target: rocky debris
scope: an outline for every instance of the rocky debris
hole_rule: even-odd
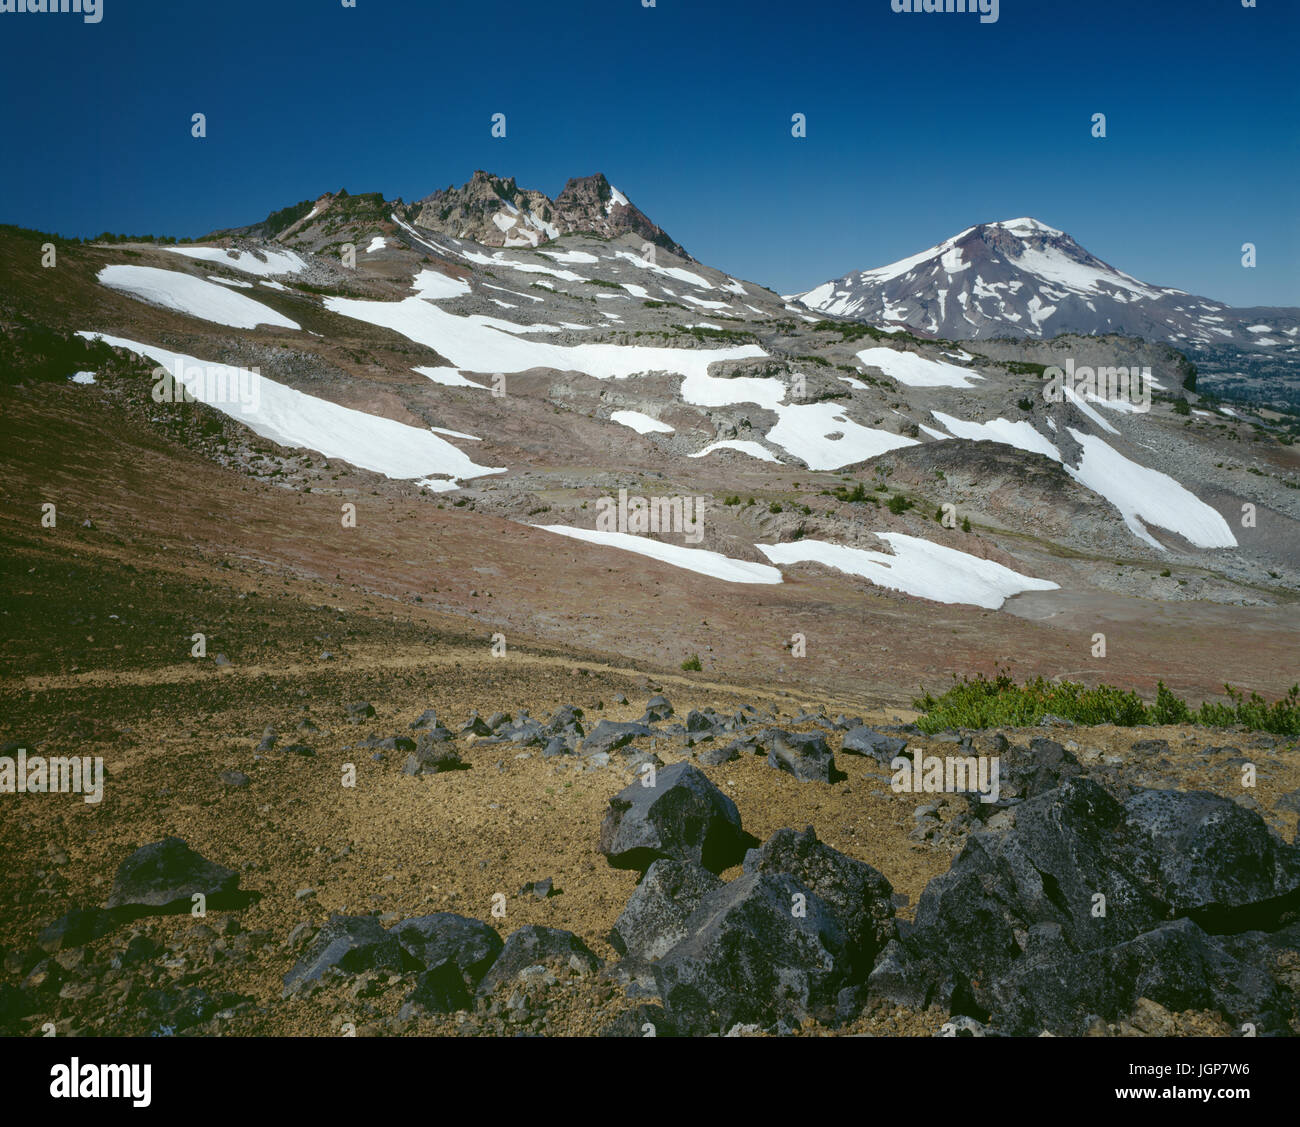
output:
[[[593,973],[601,967],[601,960],[575,935],[569,931],[535,925],[528,925],[513,932],[506,941],[501,952],[479,984],[480,993],[489,993],[503,985],[514,981],[521,972],[538,965],[559,965],[579,973]]]
[[[241,788],[248,785],[251,781],[250,776],[241,771],[235,770],[223,770],[219,776],[220,780],[228,786],[235,788]]]
[[[402,770],[403,774],[411,776],[432,775],[448,771],[468,769],[470,765],[462,760],[453,742],[451,733],[446,728],[437,727],[420,732],[415,749],[407,758]]]
[[[124,860],[117,870],[107,905],[109,909],[133,908],[159,910],[165,912],[190,912],[194,894],[203,894],[211,908],[218,905],[223,897],[237,891],[240,878],[235,871],[207,860],[194,851],[181,838],[170,836],[161,841],[141,847]]]
[[[1174,1009],[1204,1004],[1246,1021],[1278,1012],[1273,979],[1262,971],[1234,994],[1224,982],[1243,983],[1237,955],[1256,949],[1266,940],[1241,938],[1247,928],[1261,936],[1279,929],[1287,913],[1300,905],[1300,851],[1271,835],[1258,814],[1211,793],[1135,789],[1123,803],[1090,778],[1072,776],[1061,786],[1018,805],[1012,830],[972,835],[948,873],[930,882],[918,902],[914,930],[887,948],[871,975],[872,996],[922,1008],[936,1001],[955,1012],[990,1016],[1013,1032],[1081,1032],[1090,1014],[1114,1020],[1141,995]],[[1235,949],[1221,937],[1235,933]]]
[[[833,755],[823,736],[817,733],[791,733],[775,730],[771,738],[767,761],[769,766],[793,775],[801,781],[833,782],[840,777],[836,769]]]
[[[823,900],[785,873],[747,873],[704,897],[685,925],[688,935],[651,966],[661,999],[674,1025],[690,1036],[725,1032],[737,1023],[770,1026],[783,1018],[799,1022],[810,1016],[833,1019],[837,994],[846,984],[850,942],[835,914]]]
[[[526,882],[517,895],[522,896],[532,895],[539,899],[547,899],[561,894],[561,890],[555,888],[553,878],[546,878],[539,880]]]
[[[656,695],[648,699],[645,711],[640,720],[641,724],[648,725],[664,721],[674,715],[674,709],[666,696]]]
[[[660,957],[687,936],[686,923],[705,895],[722,887],[723,883],[717,876],[694,862],[662,858],[651,865],[627,902],[610,935],[610,943],[618,953],[636,962],[648,963]]]
[[[581,738],[585,734],[581,722],[583,715],[582,709],[567,705],[557,709],[543,727],[546,734],[552,737],[564,735]]]
[[[493,730],[479,715],[475,710],[462,726],[459,731],[462,736],[467,735],[486,737],[493,735]]]
[[[710,733],[722,723],[711,709],[703,712],[693,709],[686,717],[685,726],[686,732],[691,734]]]
[[[384,929],[376,918],[369,916],[349,916],[334,914],[315,936],[304,955],[284,977],[284,997],[297,993],[320,981],[333,968],[348,975],[379,968],[397,971],[410,968],[413,964],[396,934]]]
[[[39,947],[51,954],[69,948],[80,947],[112,931],[117,925],[117,919],[114,913],[98,908],[73,909],[44,928],[36,939]]]
[[[760,847],[747,852],[743,865],[745,873],[781,873],[789,875],[824,901],[836,915],[849,940],[851,963],[846,969],[866,977],[876,956],[895,935],[893,887],[884,876],[870,865],[852,858],[819,841],[813,828],[809,825],[801,834],[789,828],[779,830]]]
[[[274,749],[277,742],[278,738],[275,728],[271,725],[267,725],[264,730],[261,738],[256,750],[259,752],[268,752]]]
[[[866,726],[857,726],[846,732],[843,737],[841,745],[842,753],[871,757],[886,765],[903,752],[907,746],[906,740],[884,734]]]
[[[600,720],[583,741],[581,745],[581,752],[584,756],[599,753],[610,753],[627,745],[636,738],[655,735],[655,730],[644,723]]]
[[[1083,768],[1076,757],[1059,743],[1050,739],[1035,737],[1027,749],[1022,745],[1012,745],[999,752],[1000,795],[994,807],[1012,805],[1040,795],[1059,786],[1067,780],[1083,772]]]
[[[647,786],[648,778],[639,779],[612,798],[600,831],[599,849],[615,867],[646,870],[660,856],[692,862],[716,873],[740,861],[752,840],[743,832],[738,808],[693,765],[683,762],[655,771],[654,786]]]
[[[310,758],[315,756],[315,750],[310,746],[303,743],[296,743],[286,746],[281,750],[286,754],[291,754],[298,755],[305,758]]]
[[[468,992],[474,989],[503,950],[503,942],[496,930],[480,921],[444,912],[404,920],[391,927],[391,933],[416,963],[425,968],[415,990],[407,1000],[436,1013],[464,1008],[468,1003]]]
[[[357,723],[364,719],[375,716],[375,710],[369,702],[363,701],[352,703],[346,706],[345,711],[347,716],[352,722]]]
[[[438,727],[436,710],[432,709],[426,709],[421,715],[411,722],[410,729],[415,730]]]
[[[718,766],[739,759],[742,753],[754,753],[753,745],[744,743],[739,740],[726,745],[717,744],[703,749],[697,753],[696,758],[699,763],[705,766]]]
[[[625,1038],[670,1037],[678,1035],[665,1010],[660,1006],[652,1004],[640,1004],[620,1015],[601,1029],[597,1036],[604,1038]]]

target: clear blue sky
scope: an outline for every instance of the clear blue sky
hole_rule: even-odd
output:
[[[996,24],[965,14],[894,14],[888,0],[837,0],[800,4],[767,0],[617,0],[359,0],[351,10],[336,0],[104,0],[103,21],[89,26],[77,15],[0,13],[3,168],[0,220],[84,237],[104,231],[190,235],[258,220],[274,209],[342,187],[414,200],[484,168],[554,195],[569,177],[600,171],[702,261],[785,292],[908,256],[978,222],[1030,215],[1069,232],[1096,255],[1141,278],[1239,304],[1300,304],[1299,4],[1294,0],[1140,0],[1002,0]],[[1090,137],[1092,113],[1108,114],[1108,139]],[[190,137],[192,113],[207,114],[208,138]],[[1258,245],[1258,268],[1241,267],[1241,244]],[[807,139],[791,138],[792,113],[807,114]],[[507,138],[490,137],[490,116],[507,114]]]

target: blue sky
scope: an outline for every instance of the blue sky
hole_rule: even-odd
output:
[[[258,220],[274,209],[342,187],[414,200],[484,168],[554,196],[569,177],[600,171],[702,261],[786,293],[917,252],[977,222],[1031,215],[1070,233],[1091,252],[1138,277],[1240,305],[1300,303],[1299,5],[1293,0],[1142,0],[1001,0],[997,23],[966,14],[896,14],[887,0],[798,4],[745,0],[574,0],[471,2],[341,0],[106,0],[99,24],[72,14],[0,13],[0,86],[4,168],[0,220],[79,236],[111,231],[187,235]],[[192,113],[207,114],[208,138],[190,137]],[[1091,137],[1091,114],[1107,113],[1108,138]],[[1257,244],[1258,267],[1241,267],[1242,243]],[[507,114],[507,138],[491,138],[490,117]],[[791,137],[793,113],[807,115],[807,138]]]

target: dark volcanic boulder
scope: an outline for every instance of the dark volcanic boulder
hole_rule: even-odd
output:
[[[1148,998],[1172,1011],[1209,1010],[1221,1012],[1236,1023],[1252,1022],[1263,1032],[1285,1032],[1296,1003],[1294,990],[1281,987],[1252,947],[1269,938],[1258,932],[1237,937],[1231,946],[1221,937],[1209,935],[1188,918],[1166,923],[1133,939],[1099,951],[1076,954],[1047,951],[1021,959],[1006,976],[995,983],[992,993],[1000,1020],[1013,1033],[1036,1033],[1045,1029],[1059,1035],[1082,1035],[1088,1015],[1097,1014],[1113,1019],[1131,1012],[1139,998]],[[1300,928],[1293,928],[1288,941],[1293,945],[1300,939]]]
[[[409,955],[425,968],[434,968],[449,962],[454,965],[469,985],[475,986],[501,953],[503,942],[496,930],[486,923],[452,913],[442,912],[403,920],[389,930]]]
[[[37,944],[50,954],[66,948],[80,947],[112,931],[118,925],[114,913],[98,908],[85,909],[74,909],[50,924],[39,933]]]
[[[536,925],[528,925],[513,932],[506,941],[500,954],[480,982],[479,991],[486,994],[512,980],[524,969],[538,964],[567,967],[592,972],[600,967],[601,961],[579,937],[568,931]]]
[[[403,767],[403,774],[414,776],[435,774],[449,771],[465,769],[470,766],[461,759],[452,738],[452,734],[446,728],[436,727],[421,732],[418,738],[415,751],[408,756]]]
[[[759,848],[747,852],[743,870],[748,873],[785,873],[815,894],[834,912],[849,939],[854,968],[864,975],[869,971],[876,956],[894,936],[896,930],[892,885],[879,871],[820,842],[811,826],[799,833],[791,829],[780,829]]]
[[[1073,776],[1063,786],[1018,805],[1014,830],[973,835],[948,872],[929,883],[918,902],[914,929],[882,958],[870,977],[873,995],[912,1006],[927,996],[977,1018],[990,1013],[1018,1029],[1073,1030],[1089,1012],[1112,1020],[1128,1012],[1137,997],[1146,996],[1174,1010],[1196,1004],[1178,1000],[1193,997],[1235,1015],[1231,992],[1215,984],[1223,974],[1234,974],[1250,1004],[1263,1005],[1270,995],[1271,975],[1256,976],[1253,987],[1230,964],[1250,965],[1252,955],[1223,944],[1219,936],[1248,930],[1275,931],[1300,904],[1300,852],[1273,836],[1256,813],[1211,793],[1135,790],[1123,804],[1090,779]]]
[[[822,735],[818,733],[799,734],[778,732],[772,738],[767,761],[769,766],[791,774],[801,781],[833,782],[837,775],[833,754]]]
[[[301,959],[284,977],[284,995],[289,995],[319,980],[333,967],[350,975],[373,969],[386,968],[395,971],[413,968],[414,963],[406,954],[395,935],[387,930],[372,916],[347,916],[335,914],[322,927]]]
[[[666,1012],[661,1006],[650,1004],[642,1004],[621,1014],[601,1029],[597,1036],[603,1038],[616,1038],[672,1037],[678,1035]]]
[[[857,726],[844,734],[841,746],[843,753],[871,757],[887,765],[907,747],[907,741],[899,738],[886,735],[866,726]]]
[[[107,908],[148,908],[189,912],[194,894],[201,893],[210,902],[237,890],[239,876],[235,871],[207,860],[189,848],[182,839],[172,836],[137,849],[118,868],[107,904]]]
[[[449,959],[430,967],[418,976],[414,990],[406,997],[402,1013],[406,1014],[415,1009],[433,1013],[452,1013],[472,1007],[472,996],[463,977],[453,961]]]
[[[696,863],[716,873],[741,861],[750,840],[743,832],[738,809],[700,770],[685,761],[656,771],[653,787],[645,785],[649,778],[638,779],[610,800],[609,810],[601,827],[599,848],[615,867],[645,869],[660,856]]]
[[[723,886],[721,880],[702,866],[669,858],[654,861],[630,897],[610,936],[611,945],[621,954],[638,961],[649,962],[664,954],[687,935],[685,923],[705,896]]]
[[[601,752],[608,753],[623,747],[630,743],[635,738],[654,735],[656,731],[643,723],[621,722],[600,720],[583,741],[581,747],[581,754],[589,755]]]
[[[770,1026],[783,1019],[797,1022],[808,1016],[833,1017],[837,992],[846,984],[844,968],[850,942],[834,913],[824,902],[786,874],[747,873],[705,897],[685,925],[689,935],[651,966],[661,999],[674,1025],[685,1034],[725,1033],[736,1023]]]

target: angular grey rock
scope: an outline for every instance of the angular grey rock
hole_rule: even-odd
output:
[[[468,764],[461,759],[447,729],[439,727],[421,732],[414,752],[409,755],[403,767],[403,775],[428,775],[468,768]]]
[[[629,898],[610,935],[610,943],[619,954],[641,962],[649,962],[662,956],[687,935],[685,924],[705,895],[722,887],[722,880],[696,863],[663,858],[653,863]]]
[[[744,861],[744,872],[785,873],[820,897],[836,915],[849,939],[853,966],[845,969],[865,978],[877,955],[895,936],[896,928],[892,885],[879,871],[864,862],[852,858],[819,841],[813,828],[809,826],[801,834],[789,828],[778,830],[761,847],[748,851]]]
[[[479,984],[479,993],[488,993],[514,979],[519,972],[530,966],[541,964],[572,966],[574,960],[589,972],[593,972],[601,967],[601,960],[574,934],[565,930],[533,925],[528,925],[513,932],[506,941],[500,954]]]
[[[791,774],[801,781],[833,782],[837,776],[834,757],[823,736],[817,733],[802,734],[778,732],[772,738],[767,761],[769,766]]]
[[[411,957],[426,968],[434,968],[449,962],[455,966],[470,986],[475,986],[500,954],[504,944],[496,930],[481,921],[446,912],[441,912],[403,920],[391,927],[390,932]]]
[[[586,755],[600,752],[609,753],[627,745],[635,738],[655,735],[655,730],[642,723],[601,720],[584,739],[581,746],[581,754]]]
[[[738,1023],[769,1026],[784,1018],[797,1023],[806,1017],[833,1018],[838,992],[846,985],[844,967],[849,941],[835,915],[823,901],[786,874],[747,873],[706,896],[685,924],[689,935],[651,966],[663,1005],[674,1025],[686,1035],[722,1034]]]
[[[113,913],[97,908],[72,910],[45,927],[38,935],[37,943],[45,952],[53,953],[66,948],[80,947],[112,931],[117,925],[117,920]]]
[[[906,740],[884,734],[866,726],[857,726],[846,732],[842,740],[841,749],[844,753],[870,757],[886,765],[903,752],[907,746]]]
[[[118,868],[106,906],[110,909],[125,908],[148,908],[189,912],[193,895],[201,892],[209,902],[236,891],[239,881],[238,872],[207,860],[195,852],[179,837],[169,836],[161,841],[141,847],[124,860]]]
[[[394,933],[386,931],[375,917],[334,914],[316,935],[304,955],[283,978],[285,997],[319,980],[333,967],[350,975],[374,969],[404,970],[414,966]]]
[[[646,779],[639,779],[612,798],[601,828],[599,848],[616,868],[647,869],[656,858],[668,857],[697,864],[717,873],[743,859],[744,852],[751,840],[743,831],[737,807],[694,766],[683,761],[657,771],[653,788],[644,784]]]

